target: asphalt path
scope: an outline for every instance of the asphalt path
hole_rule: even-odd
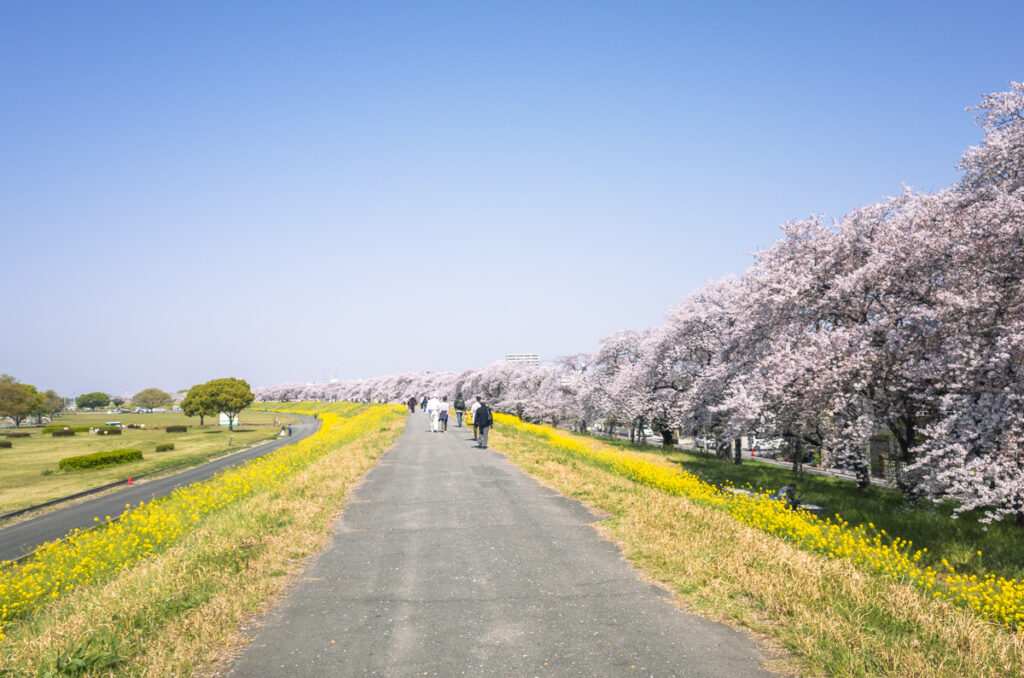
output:
[[[293,426],[293,435],[283,437],[225,456],[171,475],[148,479],[95,498],[44,514],[0,529],[0,561],[14,560],[28,554],[44,543],[62,538],[75,528],[84,529],[95,525],[94,517],[119,517],[125,510],[125,504],[137,505],[168,494],[176,488],[207,479],[225,469],[266,454],[281,447],[299,441],[319,429],[320,420],[309,417],[289,414],[288,417],[298,417],[301,422]]]
[[[668,601],[664,591],[641,581],[614,545],[601,539],[591,524],[601,519],[577,502],[544,488],[496,452],[474,448],[470,431],[452,426],[447,433],[429,433],[425,414],[412,415],[403,436],[366,477],[335,525],[336,533],[327,549],[313,558],[279,605],[245,629],[250,641],[225,671],[243,678],[290,676],[689,676],[741,678],[775,675],[760,668],[762,661],[756,642],[748,635],[685,613]]]

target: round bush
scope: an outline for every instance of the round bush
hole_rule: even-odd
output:
[[[11,448],[12,446],[12,442],[8,440],[3,440],[1,441],[0,442],[0,448]]]
[[[162,452],[167,451],[174,450],[175,446],[174,443],[161,443],[156,445],[155,450],[157,452]]]

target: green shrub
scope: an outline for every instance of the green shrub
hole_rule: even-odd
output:
[[[3,434],[9,438],[23,438],[28,437],[32,434],[30,432],[20,431],[14,431]]]
[[[166,428],[166,432],[170,433],[173,432],[187,432],[187,425],[167,425]]]
[[[51,433],[53,437],[64,437],[71,436],[75,435],[75,430],[68,428],[70,429],[60,429],[52,431]]]
[[[139,460],[143,459],[141,451],[136,449],[122,449],[118,450],[106,451],[61,459],[59,463],[59,468],[66,471],[83,470],[97,468]]]
[[[105,435],[121,435],[122,431],[119,427],[100,427],[95,429],[98,434]]]
[[[155,450],[157,452],[162,452],[167,451],[174,450],[175,446],[174,443],[161,443],[156,445]]]
[[[91,426],[66,426],[57,424],[59,425],[50,425],[45,427],[40,431],[44,434],[60,430],[65,430],[65,429],[80,433],[87,432],[90,430]]]
[[[2,440],[4,441],[0,441],[0,448],[11,448],[12,446],[12,442],[8,440]]]

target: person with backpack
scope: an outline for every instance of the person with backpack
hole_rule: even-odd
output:
[[[487,445],[489,428],[493,425],[493,416],[491,408],[484,402],[480,400],[480,407],[476,409],[473,420],[475,426],[478,430],[478,447],[482,449],[487,449]]]
[[[470,413],[473,426],[473,440],[477,440],[479,428],[477,422],[476,414],[478,410],[481,405],[481,401],[479,396],[477,396],[470,410]]]
[[[462,428],[462,421],[466,408],[465,402],[461,394],[462,393],[457,393],[454,403],[454,407],[456,411],[457,421],[457,426]]]

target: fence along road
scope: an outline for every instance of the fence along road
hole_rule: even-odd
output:
[[[225,671],[237,677],[411,675],[706,676],[741,678],[772,675],[760,668],[762,659],[754,640],[748,635],[682,612],[667,601],[665,592],[641,582],[613,544],[602,540],[589,524],[600,519],[578,503],[542,487],[496,452],[473,448],[469,431],[450,422],[449,433],[430,433],[426,414],[412,414],[403,437],[368,474],[335,526],[337,532],[327,550],[313,558],[281,604],[249,627],[250,642]]]
[[[293,436],[278,437],[273,440],[171,475],[160,477],[124,487],[111,493],[38,516],[0,529],[0,561],[15,560],[24,556],[44,543],[62,538],[75,528],[84,529],[95,526],[94,517],[119,517],[125,510],[125,504],[137,505],[168,494],[178,487],[204,480],[225,469],[271,452],[283,446],[296,442],[318,430],[321,420],[310,417],[288,414],[301,420],[293,429]]]

